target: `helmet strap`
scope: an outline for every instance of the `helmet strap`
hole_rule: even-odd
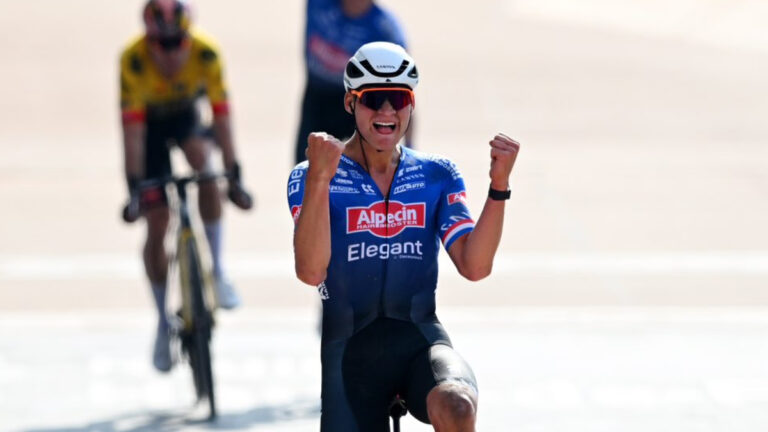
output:
[[[406,129],[405,133],[403,137],[404,138],[406,139],[406,143],[408,142],[407,135],[409,130],[410,130],[412,122],[413,106],[412,104],[409,109],[409,112],[408,125]]]
[[[363,141],[366,141],[363,135],[359,129],[358,129],[355,111],[357,100],[356,97],[353,105],[351,103],[350,107],[353,118],[355,130],[359,138],[358,140],[363,157],[366,171],[370,174],[370,170],[365,149],[363,145]]]

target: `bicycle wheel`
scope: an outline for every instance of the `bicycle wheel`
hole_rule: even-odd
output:
[[[186,350],[188,354],[192,371],[194,383],[198,400],[207,399],[209,404],[211,418],[216,417],[216,410],[210,346],[213,322],[211,313],[205,301],[202,270],[196,245],[193,240],[187,242],[187,251],[189,278],[190,300],[192,304],[192,326],[185,338],[186,342]]]

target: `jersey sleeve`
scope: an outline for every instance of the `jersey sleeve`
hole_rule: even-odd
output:
[[[141,75],[144,71],[144,64],[138,53],[127,50],[122,53],[120,60],[120,102],[121,114],[123,123],[144,122],[146,109],[145,102],[141,97],[140,82]]]
[[[214,115],[221,114],[227,114],[229,110],[227,90],[226,83],[224,77],[224,68],[219,49],[213,42],[207,40],[202,43],[199,54],[199,60],[205,73],[206,83],[206,94],[211,104]]]
[[[466,190],[463,179],[455,165],[451,162],[445,159],[440,164],[445,168],[445,172],[446,177],[439,201],[437,214],[439,227],[439,235],[446,251],[449,250],[454,241],[464,235],[470,232],[474,229],[475,223],[467,206],[466,197]]]
[[[287,189],[287,196],[289,208],[295,225],[297,221],[301,210],[303,200],[307,168],[307,163],[303,162],[295,167],[292,171],[288,180]]]

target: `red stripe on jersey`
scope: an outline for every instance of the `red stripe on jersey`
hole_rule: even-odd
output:
[[[449,228],[443,236],[442,240],[444,244],[448,242],[456,233],[468,227],[473,227],[475,223],[470,219],[467,219],[457,222]]]
[[[131,111],[122,111],[122,120],[123,124],[140,123],[145,121],[146,117],[146,112],[143,110],[133,110]]]
[[[225,101],[212,104],[212,110],[214,115],[224,115],[229,114],[229,107],[228,102]]]

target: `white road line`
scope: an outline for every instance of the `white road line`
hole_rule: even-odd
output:
[[[494,267],[494,275],[531,274],[646,275],[690,274],[695,275],[768,275],[768,251],[737,252],[712,251],[708,252],[674,252],[557,254],[535,253],[506,254],[497,257]],[[68,256],[48,255],[0,255],[0,281],[29,281],[106,279],[135,280],[143,277],[142,266],[136,254],[81,254]],[[292,257],[279,254],[249,253],[234,253],[227,256],[227,266],[232,276],[238,278],[294,277]],[[451,264],[445,253],[441,253],[441,266],[448,269]],[[443,276],[458,277],[453,271],[444,271]]]

